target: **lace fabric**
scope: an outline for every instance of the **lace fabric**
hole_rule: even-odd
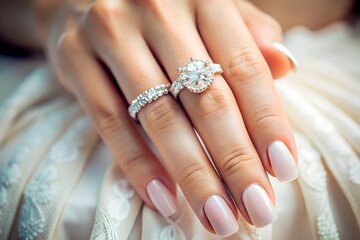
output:
[[[328,240],[332,239],[333,240],[339,239],[339,236],[331,208],[327,191],[327,174],[321,161],[321,156],[306,138],[300,134],[296,134],[296,140],[299,153],[299,182],[307,208],[308,216],[313,235],[313,239]]]
[[[53,142],[49,139],[56,139],[57,135],[63,130],[69,121],[74,115],[75,111],[79,111],[79,109],[73,108],[65,110],[54,108],[43,120],[38,122],[28,129],[22,138],[19,144],[20,147],[8,158],[6,159],[1,169],[0,186],[0,239],[5,239],[7,238],[13,222],[21,196],[25,186],[33,171],[39,163],[43,154],[45,153],[46,149],[50,147]]]
[[[163,218],[156,212],[145,205],[126,179],[113,160],[103,177],[100,191],[93,191],[84,197],[79,194],[82,190],[78,183],[82,179],[90,178],[98,173],[87,168],[98,137],[95,131],[76,103],[63,92],[50,76],[46,67],[40,66],[21,83],[19,87],[0,106],[0,140],[0,239],[57,239],[62,232],[61,239],[78,239],[79,229],[71,230],[70,225],[80,226],[88,232],[88,238],[99,240],[108,239],[185,240],[214,240],[220,238],[206,231],[196,217],[179,189],[177,197],[181,205],[179,215],[171,221]],[[360,140],[360,110],[359,106],[360,70],[355,63],[360,61],[359,41],[354,40],[347,27],[341,26],[335,30],[318,35],[301,29],[288,34],[288,44],[300,60],[299,72],[276,82],[277,89],[292,126],[296,129],[296,140],[299,151],[299,179],[293,183],[280,183],[271,178],[276,194],[279,220],[267,228],[257,229],[240,217],[239,224],[243,230],[225,239],[346,239],[360,235],[360,162],[359,158]],[[345,199],[339,203],[331,190],[333,177],[340,188],[339,194]],[[338,46],[339,40],[345,44],[335,49],[338,58],[331,60],[328,49]],[[101,164],[109,164],[103,159],[112,157],[101,153],[95,160]],[[347,216],[339,215],[342,209],[351,209]],[[80,218],[80,216],[95,215],[95,220]],[[79,217],[70,219],[70,214],[76,210]],[[93,205],[82,204],[81,196]],[[77,203],[72,201],[79,195]]]
[[[28,76],[26,77],[24,81],[9,98],[5,99],[0,107],[0,119],[2,120],[2,124],[0,126],[0,146],[5,139],[8,133],[16,119],[19,115],[30,107],[33,106],[54,96],[60,89],[58,85],[52,78],[47,68],[43,67],[39,67]]]
[[[105,176],[102,187],[100,200],[95,217],[95,221],[91,237],[92,240],[100,240],[104,239],[115,240],[127,239],[130,234],[132,227],[141,208],[142,202],[140,198],[129,184],[120,170],[117,165],[113,162],[110,166]]]
[[[360,190],[358,179],[360,175],[360,161],[358,156],[353,150],[346,141],[339,133],[335,125],[328,120],[311,104],[297,91],[292,87],[285,83],[282,87],[279,85],[280,95],[284,100],[283,102],[289,117],[294,122],[298,119],[302,119],[301,124],[297,121],[296,125],[317,147],[324,157],[325,161],[347,198],[352,208],[359,225],[360,225],[360,200],[359,196]]]
[[[86,116],[78,116],[71,124],[67,130],[51,148],[37,172],[29,182],[24,192],[24,200],[22,208],[20,212],[19,222],[17,230],[19,239],[52,239],[57,221],[55,216],[60,214],[68,196],[72,188],[76,183],[82,171],[88,157],[92,150],[92,148],[98,137]],[[67,178],[60,177],[67,173]]]

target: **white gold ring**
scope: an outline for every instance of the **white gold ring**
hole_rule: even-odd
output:
[[[146,105],[156,100],[160,97],[164,95],[169,93],[170,83],[166,84],[163,84],[155,86],[144,92],[135,98],[131,103],[128,109],[128,111],[130,115],[133,119],[136,119],[137,113]]]
[[[213,84],[216,73],[223,73],[222,67],[218,64],[213,64],[209,62],[211,61],[205,60],[199,60],[192,57],[189,62],[184,66],[177,69],[180,75],[171,85],[170,90],[171,94],[176,98],[181,90],[185,88],[192,92],[196,93],[200,93],[206,90]]]

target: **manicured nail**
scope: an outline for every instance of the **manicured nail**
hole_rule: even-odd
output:
[[[257,227],[263,227],[269,225],[277,219],[277,214],[273,204],[265,190],[258,185],[254,184],[247,187],[243,193],[242,199],[249,216],[253,223]]]
[[[279,141],[275,141],[270,145],[268,149],[268,153],[269,159],[271,163],[273,171],[274,171],[275,175],[279,180],[279,181],[286,182],[291,181],[297,178],[298,176],[298,172],[296,164],[294,159],[291,153],[287,147],[283,142]]]
[[[166,218],[171,216],[172,215],[177,212],[178,208],[177,201],[175,197],[170,191],[160,180],[155,179],[151,181],[148,184],[146,189],[150,199],[159,212]]]
[[[204,205],[204,210],[207,217],[213,228],[217,234],[224,237],[229,236],[237,232],[239,228],[238,223],[234,215],[225,200],[219,196],[213,195],[207,199]]]
[[[279,51],[288,57],[292,64],[293,70],[295,73],[297,70],[299,65],[297,59],[295,57],[287,47],[283,44],[279,42],[273,42],[272,45],[273,48]]]

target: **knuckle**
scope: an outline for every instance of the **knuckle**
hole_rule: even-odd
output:
[[[111,1],[96,1],[88,8],[87,13],[87,17],[96,21],[106,21],[110,18],[122,15],[121,12],[122,12],[119,4],[115,4]]]
[[[129,151],[122,154],[122,158],[120,162],[120,164],[123,170],[128,171],[136,170],[140,166],[145,165],[143,164],[149,161],[147,161],[148,157],[142,152],[136,151]]]
[[[95,116],[95,120],[98,126],[100,132],[105,136],[110,136],[117,135],[121,132],[125,131],[129,125],[128,122],[127,116],[120,111],[116,109],[111,108],[102,104],[97,104],[94,108]]]
[[[274,128],[281,125],[281,116],[279,111],[275,106],[271,105],[263,105],[265,106],[258,107],[254,113],[252,117],[255,129],[259,130],[263,130],[271,128]]]
[[[99,31],[108,38],[115,38],[116,21],[119,17],[123,15],[123,11],[119,4],[115,4],[111,1],[96,1],[89,7],[86,13],[85,18],[86,25],[89,30],[94,29],[94,28]]]
[[[193,162],[183,168],[180,173],[180,181],[183,185],[188,186],[199,185],[197,184],[208,175],[210,171],[205,167],[197,162]]]
[[[249,163],[251,165],[256,158],[256,153],[252,150],[247,147],[237,145],[239,146],[231,147],[233,148],[228,148],[227,150],[220,159],[220,163],[221,163],[220,169],[222,173],[222,175],[229,177],[229,176],[233,176],[242,172],[248,167],[249,167]]]
[[[177,130],[178,126],[177,120],[178,116],[178,112],[175,105],[170,102],[166,97],[162,97],[148,105],[144,110],[144,119],[146,123],[147,123],[149,127],[156,135],[161,136],[168,135],[173,133]]]
[[[163,29],[167,31],[172,31],[176,28],[176,24],[174,24],[173,18],[173,14],[170,12],[173,12],[171,5],[171,1],[161,0],[138,0],[140,3],[142,9],[151,16],[151,18],[157,22],[161,27]]]
[[[158,17],[162,17],[166,11],[164,11],[164,9],[166,5],[166,1],[160,0],[138,0],[143,6],[146,10],[150,11],[153,15]]]
[[[231,95],[227,89],[223,86],[215,85],[215,84],[205,92],[199,96],[198,101],[197,103],[199,112],[197,113],[203,118],[216,118],[224,114],[228,108],[230,100],[229,97]]]
[[[240,81],[249,80],[256,80],[262,78],[263,74],[266,70],[266,67],[260,55],[248,49],[243,48],[239,50],[233,51],[228,59],[230,59],[228,64],[227,71],[229,78]]]

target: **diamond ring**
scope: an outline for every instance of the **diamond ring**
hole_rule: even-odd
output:
[[[205,60],[199,60],[192,57],[189,62],[184,66],[177,69],[180,75],[172,84],[170,88],[171,94],[176,98],[182,89],[186,88],[190,91],[195,93],[199,93],[204,91],[210,87],[213,83],[216,73],[223,73],[222,67],[218,64],[213,64],[209,62],[211,61]]]
[[[155,86],[144,92],[134,99],[131,103],[128,109],[128,111],[130,115],[133,119],[137,119],[136,117],[138,112],[146,105],[156,100],[160,97],[164,95],[169,93],[170,83],[166,84],[163,84]]]

